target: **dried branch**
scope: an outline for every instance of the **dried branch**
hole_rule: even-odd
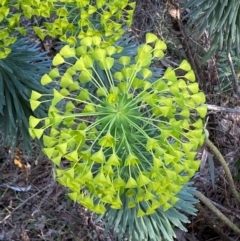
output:
[[[236,114],[240,114],[240,108],[231,108],[219,106],[207,104],[207,106],[208,110],[212,110],[220,112],[226,112]]]

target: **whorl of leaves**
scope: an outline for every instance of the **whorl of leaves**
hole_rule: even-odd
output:
[[[137,212],[136,208],[129,209],[125,202],[123,208],[119,210],[112,209],[109,207],[104,215],[99,217],[96,221],[102,218],[105,224],[105,228],[104,232],[107,233],[112,229],[120,241],[124,237],[131,241],[141,241],[145,240],[156,241],[173,241],[176,236],[174,230],[174,226],[185,232],[188,230],[182,225],[185,223],[189,223],[189,220],[185,214],[196,215],[196,211],[195,205],[198,201],[193,196],[196,191],[191,185],[193,184],[189,182],[189,185],[184,187],[177,196],[179,199],[175,206],[165,211],[164,212],[162,208],[158,208],[154,214],[146,216],[140,217],[136,217]],[[185,213],[182,212],[184,209]]]
[[[232,1],[224,0],[193,0],[189,1],[186,7],[192,9],[187,16],[190,20],[190,22],[195,29],[194,33],[200,36],[207,30],[209,34],[212,39],[212,44],[211,48],[215,49],[218,47],[226,49],[229,51],[235,45],[239,54],[240,48],[240,0],[230,0]]]
[[[5,59],[0,60],[0,131],[2,135],[4,145],[14,147],[20,136],[22,139],[23,149],[30,150],[31,139],[29,135],[28,126],[29,126],[28,121],[30,114],[39,117],[43,116],[46,106],[45,104],[38,109],[35,113],[31,110],[29,100],[32,90],[37,90],[38,92],[47,94],[49,90],[40,84],[40,79],[43,74],[44,73],[49,70],[49,66],[51,63],[45,53],[39,53],[39,46],[30,44],[26,39],[22,39],[11,45],[12,51]]]

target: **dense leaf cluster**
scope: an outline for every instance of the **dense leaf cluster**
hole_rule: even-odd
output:
[[[40,49],[38,45],[34,45],[27,39],[24,38],[19,40],[11,46],[11,53],[5,58],[0,60],[0,128],[2,140],[4,146],[14,147],[19,144],[19,138],[22,139],[21,146],[25,151],[29,151],[31,148],[31,140],[28,129],[29,125],[28,123],[30,115],[33,115],[38,117],[45,116],[47,109],[46,104],[43,104],[34,114],[31,109],[29,101],[32,89],[45,94],[50,93],[50,88],[41,85],[40,81],[42,75],[48,71],[51,63],[50,59],[47,57],[46,53],[39,53]]]
[[[237,0],[230,0],[232,1],[224,0],[192,0],[187,3],[186,7],[191,9],[188,15],[190,21],[195,31],[195,35],[201,36],[206,30],[210,36],[212,45],[211,48],[212,50],[216,50],[216,48],[225,48],[229,52],[231,48],[235,45],[239,54],[240,50],[240,2]]]
[[[43,40],[46,36],[57,37],[63,42],[73,45],[77,45],[80,39],[89,36],[105,36],[109,43],[114,43],[125,32],[122,26],[128,26],[132,23],[133,10],[136,3],[128,3],[128,0],[83,0],[79,1],[67,0],[62,1],[48,0],[44,1],[36,0],[3,0],[0,4],[0,21],[1,25],[0,40],[0,59],[5,58],[11,51],[10,45],[16,41],[19,33],[25,35],[27,31],[27,27],[21,26],[21,16],[30,19],[34,18],[37,19],[41,18],[44,19],[43,26],[38,26],[37,21],[33,29],[38,36]]]

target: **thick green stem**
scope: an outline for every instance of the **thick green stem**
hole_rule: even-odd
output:
[[[216,157],[218,161],[219,161],[223,168],[225,172],[228,183],[229,183],[229,187],[233,195],[240,204],[240,195],[236,189],[231,173],[229,168],[224,158],[216,146],[207,138],[205,140],[205,144],[209,147]]]
[[[233,230],[238,234],[240,234],[240,230],[237,226],[233,224],[233,222],[226,217],[220,210],[216,208],[208,198],[201,193],[199,192],[198,191],[195,195],[198,199],[204,203],[211,211],[217,215],[219,219],[220,219]]]

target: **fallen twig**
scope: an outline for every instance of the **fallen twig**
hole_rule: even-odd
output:
[[[212,110],[220,112],[225,112],[237,114],[240,114],[240,108],[232,108],[219,106],[207,104],[207,106],[208,110]]]
[[[10,212],[9,215],[8,215],[1,221],[0,222],[1,223],[5,220],[12,216],[12,214],[16,211],[21,207],[24,205],[33,198],[37,196],[42,192],[50,187],[52,184],[50,184],[44,187],[40,190],[25,200],[19,205]]]

